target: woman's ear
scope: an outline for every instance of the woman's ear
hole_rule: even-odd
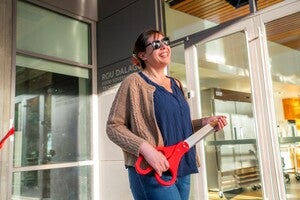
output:
[[[147,54],[144,52],[140,52],[139,51],[138,56],[140,59],[145,61],[146,59],[147,61],[147,57],[145,55]]]

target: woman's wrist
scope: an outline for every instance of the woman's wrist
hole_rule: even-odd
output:
[[[198,126],[203,127],[203,119],[202,117],[199,121],[201,122],[199,123],[200,125]]]
[[[148,142],[144,142],[140,145],[139,150],[139,154],[144,155],[148,153],[150,149],[151,150],[153,148]]]
[[[202,119],[201,117],[201,127],[205,126],[207,123],[207,117],[203,117]]]

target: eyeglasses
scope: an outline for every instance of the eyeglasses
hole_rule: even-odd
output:
[[[167,45],[165,46],[169,46],[170,45],[170,41],[169,37],[165,37],[161,40],[157,40],[153,41],[145,46],[146,47],[150,46],[151,44],[153,48],[155,50],[160,49],[162,44]]]

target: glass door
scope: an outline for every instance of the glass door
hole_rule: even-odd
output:
[[[298,87],[299,63],[299,25],[299,0],[281,3],[267,10],[239,21],[224,24],[208,30],[192,35],[185,40],[186,84],[193,119],[213,115],[226,115],[229,123],[224,130],[210,135],[197,146],[202,165],[198,176],[198,194],[195,199],[217,199],[221,198],[252,199],[276,199],[297,198],[298,171],[298,164],[297,160],[299,135],[298,97],[300,91]],[[295,30],[289,30],[290,26],[294,26]]]
[[[197,56],[195,72],[190,74],[196,74],[194,81],[198,88],[195,92],[199,95],[199,116],[223,115],[227,116],[228,124],[223,130],[208,136],[203,143],[202,163],[205,163],[204,171],[207,175],[206,179],[209,199],[220,198],[232,198],[242,196],[261,198],[261,192],[260,175],[256,137],[255,118],[254,120],[252,101],[248,54],[248,48],[245,31],[239,31],[214,39],[196,43],[193,47]],[[191,82],[193,77],[189,77]],[[196,107],[198,104],[194,103]]]
[[[193,34],[183,38],[185,59],[182,58],[181,45],[174,44],[172,62],[169,68],[169,73],[183,81],[192,113],[192,118],[199,118],[209,115],[222,114],[227,116],[229,124],[223,131],[211,135],[197,145],[201,161],[200,173],[194,176],[191,199],[218,199],[222,198],[247,199],[298,199],[299,173],[298,169],[299,141],[299,97],[300,91],[298,87],[299,65],[299,21],[300,1],[296,0],[285,1],[240,20],[228,22],[198,33]]]
[[[266,37],[268,52],[268,65],[270,66],[272,78],[272,87],[276,120],[277,132],[280,143],[280,154],[282,161],[283,172],[285,187],[287,195],[287,199],[300,199],[300,192],[299,188],[300,184],[300,106],[300,26],[300,5],[298,1],[298,12],[291,14],[287,14],[286,16],[271,20],[265,23]],[[295,4],[292,9],[297,6]],[[268,15],[265,16],[267,19]]]

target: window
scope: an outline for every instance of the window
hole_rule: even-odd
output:
[[[36,199],[92,199],[91,189],[93,168],[92,147],[92,133],[91,129],[92,121],[92,105],[91,101],[92,87],[92,64],[90,39],[91,37],[90,24],[69,17],[22,1],[17,1],[17,26],[16,30],[17,40],[15,103],[15,128],[13,162],[13,176],[12,199],[21,199],[25,198]]]

